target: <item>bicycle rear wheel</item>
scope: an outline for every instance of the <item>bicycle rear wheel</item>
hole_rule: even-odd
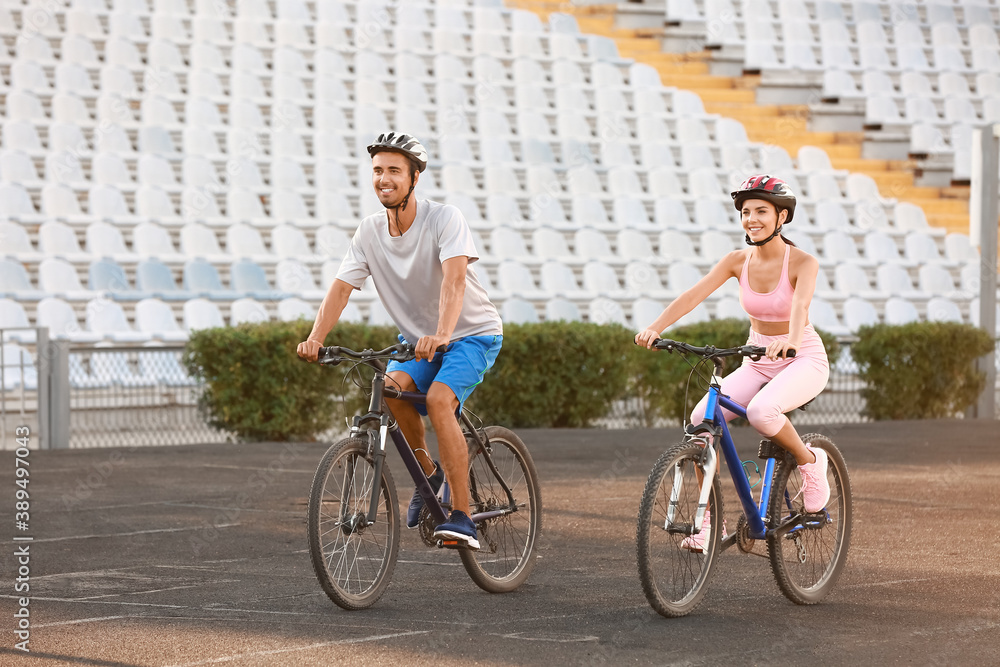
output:
[[[497,471],[512,492],[518,511],[477,523],[480,551],[460,550],[460,557],[470,577],[482,589],[492,593],[503,593],[515,590],[526,580],[534,567],[536,556],[535,546],[541,530],[541,496],[537,473],[529,452],[519,437],[507,428],[490,426],[485,429],[489,441],[488,450]],[[470,447],[469,489],[472,514],[509,507],[509,501],[506,493],[477,444],[473,443]]]
[[[713,480],[709,501],[714,525],[701,552],[692,551],[681,546],[695,520],[701,488],[698,477],[702,472],[701,459],[703,448],[695,442],[683,442],[670,448],[658,459],[648,478],[642,498],[637,524],[637,560],[642,587],[649,604],[661,615],[669,617],[683,616],[694,610],[702,600],[719,549],[721,529],[724,517],[721,489],[718,474]]]
[[[320,463],[313,481],[308,505],[308,527],[309,549],[314,570],[323,589],[334,603],[347,610],[363,609],[376,603],[386,590],[395,566],[399,545],[399,512],[395,486],[387,465],[383,466],[380,492],[375,523],[367,524],[375,475],[373,459],[368,456],[367,438],[353,437],[338,442],[329,448]]]
[[[802,481],[795,460],[789,457],[779,462],[775,470],[769,505],[769,527],[776,527],[794,514],[804,515],[804,520],[786,534],[768,536],[768,549],[773,574],[782,593],[794,603],[803,605],[816,604],[830,593],[842,572],[846,562],[850,543],[852,520],[852,499],[849,475],[842,455],[832,441],[820,434],[802,435],[802,441],[825,450],[829,461],[827,476],[831,490],[831,497],[824,512],[805,516],[800,494]]]

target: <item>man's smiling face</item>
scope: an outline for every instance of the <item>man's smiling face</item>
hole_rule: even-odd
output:
[[[411,161],[400,153],[389,151],[380,151],[373,156],[373,186],[378,197],[383,206],[391,208],[399,205],[409,192],[413,170]]]

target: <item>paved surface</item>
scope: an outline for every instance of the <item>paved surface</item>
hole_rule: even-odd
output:
[[[886,664],[997,665],[1000,661],[1000,539],[996,528],[1000,497],[1000,429],[997,422],[895,422],[825,428],[846,455],[854,487],[856,519],[848,569],[831,598],[816,607],[793,606],[777,590],[766,559],[727,551],[721,557],[706,600],[692,616],[672,620],[659,617],[647,606],[638,581],[634,552],[635,517],[647,473],[661,450],[676,438],[675,431],[523,431],[543,481],[545,527],[538,566],[526,585],[512,595],[490,596],[471,583],[454,553],[424,548],[415,534],[406,531],[392,586],[375,608],[348,614],[332,604],[318,588],[305,549],[305,496],[324,445],[253,444],[31,453],[30,657],[13,650],[15,564],[11,537],[5,537],[0,604],[0,664],[181,665],[480,664],[484,665],[629,664]],[[13,453],[4,452],[4,517],[13,514]],[[751,431],[737,429],[736,438],[750,459],[757,439]],[[400,461],[391,457],[400,495],[409,498]],[[728,505],[730,527],[735,524],[732,501]]]

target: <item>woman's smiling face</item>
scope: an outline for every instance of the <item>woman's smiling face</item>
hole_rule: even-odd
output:
[[[777,225],[787,217],[787,211],[783,209],[780,215],[775,205],[765,199],[747,199],[742,203],[741,214],[742,225],[748,237],[754,242],[763,240],[773,233]]]

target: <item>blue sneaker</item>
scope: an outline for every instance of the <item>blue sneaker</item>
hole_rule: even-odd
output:
[[[407,515],[407,527],[411,529],[417,527],[419,520],[420,512],[424,505],[424,500],[417,490],[415,490],[410,502]],[[435,461],[435,472],[427,479],[434,493],[438,492],[444,481],[444,474],[438,462]]]
[[[436,528],[433,537],[444,542],[444,546],[452,548],[467,548],[473,550],[479,550],[480,546],[477,537],[477,531],[475,523],[463,511],[455,510],[451,514],[449,520]]]

